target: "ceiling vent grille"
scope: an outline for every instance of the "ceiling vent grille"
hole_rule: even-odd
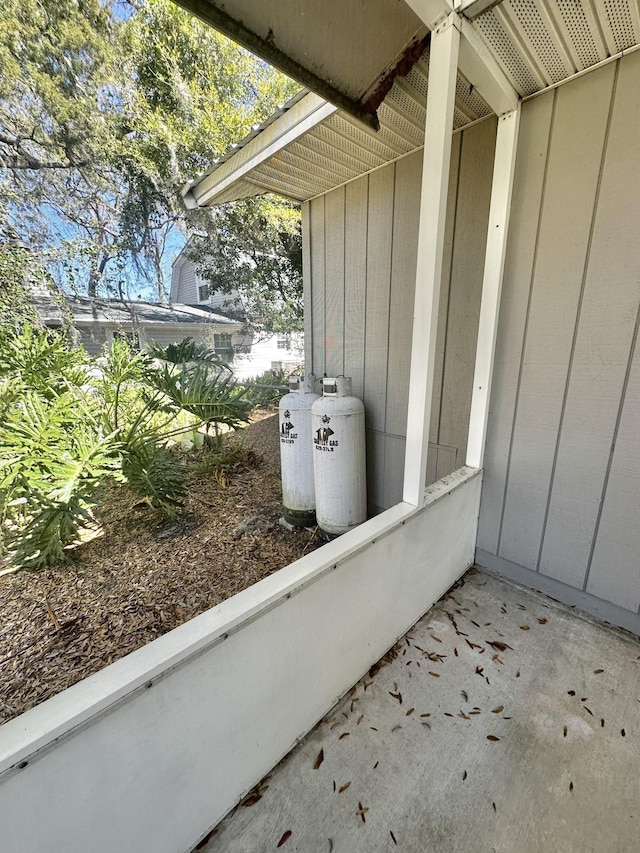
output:
[[[543,20],[537,7],[535,0],[519,0],[513,4],[507,3],[501,8],[505,15],[511,13],[533,48],[534,57],[546,72],[550,82],[557,82],[572,73],[575,69],[566,67],[557,50],[552,37]]]
[[[604,4],[608,21],[612,31],[618,52],[633,45],[637,41],[630,9],[628,4],[619,0],[605,0]]]
[[[371,151],[339,132],[341,128],[348,135],[348,126],[344,123],[335,130],[330,120],[314,129],[313,135],[327,142],[334,150],[334,156],[341,156],[343,152],[359,161],[364,170],[380,165],[390,159],[394,159],[397,153],[395,152],[386,156]],[[305,136],[302,141],[306,141]]]
[[[588,22],[582,3],[571,0],[557,0],[558,8],[563,21],[583,68],[589,67],[596,64],[604,58],[599,52]]]
[[[490,10],[476,19],[475,25],[496,56],[500,58],[500,63],[512,80],[520,95],[525,96],[533,93],[542,87],[538,82],[511,40],[504,31],[497,19],[493,10]]]
[[[425,120],[425,104],[420,102],[408,92],[402,89],[397,82],[385,100],[386,104],[394,105],[411,121],[419,128],[423,128]]]
[[[461,106],[466,107],[470,117],[474,120],[491,114],[491,109],[468,81],[458,74],[456,85],[456,99],[460,102]]]
[[[428,83],[428,61],[423,58],[411,70],[406,76],[406,81],[411,87],[420,97],[425,104],[426,102]]]

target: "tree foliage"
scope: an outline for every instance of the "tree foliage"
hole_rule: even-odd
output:
[[[209,282],[210,290],[229,295],[227,306],[231,315],[243,320],[253,332],[299,332],[303,326],[303,301],[301,223],[299,207],[291,202],[271,196],[264,196],[221,206],[212,213],[205,233],[192,237],[187,254],[195,262],[202,277]]]
[[[235,428],[248,421],[251,404],[227,371],[212,363],[212,352],[203,352],[201,361],[179,364],[153,361],[147,355],[131,352],[126,342],[116,338],[105,358],[94,364],[82,348],[71,348],[63,337],[26,324],[18,331],[5,328],[0,336],[0,508],[4,545],[14,567],[37,569],[63,560],[66,548],[76,537],[80,528],[92,522],[91,509],[100,499],[102,487],[109,478],[124,481],[152,506],[172,516],[180,506],[184,495],[184,470],[179,458],[168,447],[171,440],[202,425],[223,423]]]
[[[173,232],[189,227],[178,192],[187,179],[204,170],[233,143],[295,91],[294,84],[168,0],[5,0],[0,12],[0,217],[7,218],[30,246],[47,250],[57,277],[80,292],[94,293],[101,287],[121,294],[131,274],[159,284],[158,295],[162,298],[162,261]]]

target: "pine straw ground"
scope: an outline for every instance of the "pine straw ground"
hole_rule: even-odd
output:
[[[274,572],[321,544],[313,534],[304,530],[289,533],[277,524],[281,511],[280,469],[277,416],[264,417],[244,430],[239,439],[259,457],[255,466],[231,473],[229,484],[223,488],[212,475],[204,476],[198,468],[199,451],[188,455],[191,470],[187,502],[177,523],[171,523],[145,505],[124,488],[113,489],[96,515],[104,534],[72,550],[72,562],[38,573],[17,572],[0,578],[0,724],[16,716]],[[258,525],[243,524],[258,515]]]

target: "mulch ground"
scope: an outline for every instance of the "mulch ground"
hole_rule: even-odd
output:
[[[189,454],[188,498],[177,522],[169,522],[123,487],[114,488],[96,514],[103,534],[70,551],[71,562],[39,573],[18,572],[0,577],[0,725],[278,570],[321,544],[316,535],[304,530],[291,533],[279,526],[281,494],[277,416],[268,416],[230,438],[253,450],[257,459],[249,469],[231,471],[227,485],[222,478],[203,474],[200,450]]]

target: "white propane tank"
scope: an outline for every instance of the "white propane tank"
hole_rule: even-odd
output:
[[[311,410],[313,438],[313,458],[315,479],[317,523],[322,530],[333,536],[341,535],[366,520],[367,514],[365,440],[365,423],[364,406],[361,400],[352,395],[352,381],[350,377],[339,377],[322,379],[323,396],[314,403]]]
[[[279,423],[281,462],[281,472],[284,518],[289,523],[298,526],[312,526],[316,523],[313,461],[312,454],[311,407],[315,400],[319,399],[319,394],[315,393],[315,381],[312,377],[292,376],[289,380],[289,393],[282,397],[279,406]]]

